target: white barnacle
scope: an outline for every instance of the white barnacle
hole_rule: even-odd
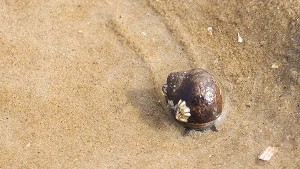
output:
[[[186,102],[181,100],[181,98],[178,103],[178,107],[180,107],[182,109],[186,107]]]
[[[186,106],[184,109],[181,110],[185,113],[189,113],[190,112],[190,108]]]
[[[175,109],[174,105],[173,100],[168,100],[168,104],[170,105],[172,109]]]
[[[178,121],[185,122],[189,122],[187,121],[190,116],[191,116],[190,112],[190,108],[186,106],[186,102],[181,100],[181,98],[178,103],[174,108],[176,111],[176,116],[175,116]]]

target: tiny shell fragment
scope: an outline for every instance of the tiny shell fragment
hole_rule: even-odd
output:
[[[271,68],[275,69],[279,68],[279,65],[277,63],[273,63],[271,67]]]
[[[243,42],[243,40],[239,33],[238,34],[238,42],[241,43]]]
[[[212,35],[213,28],[211,26],[207,28],[209,36],[210,35]]]
[[[269,161],[274,154],[275,153],[278,151],[278,147],[268,147],[258,158],[261,160],[265,161]]]

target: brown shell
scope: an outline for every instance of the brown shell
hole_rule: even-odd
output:
[[[177,104],[180,99],[186,102],[187,107],[189,107],[191,116],[188,119],[188,123],[180,122],[187,127],[195,129],[202,129],[214,125],[216,119],[221,115],[222,111],[222,93],[220,84],[209,73],[202,69],[198,68],[187,71],[177,72],[170,73],[167,79],[167,91],[166,96],[168,100],[172,100],[174,104]]]

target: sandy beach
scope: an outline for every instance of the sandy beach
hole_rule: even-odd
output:
[[[41,168],[230,168],[300,168],[300,1],[265,1],[251,0],[239,1],[205,0],[201,1],[185,0],[150,0],[146,1],[132,0],[88,0],[84,1],[76,0],[69,1],[53,0],[2,0],[0,4],[0,134],[0,168],[18,168],[22,169]],[[177,123],[160,90],[170,72],[188,70],[193,68],[203,68],[219,79],[223,87],[225,100],[222,117],[217,124],[218,133],[208,130],[201,132],[192,130],[187,136],[183,135],[184,127]],[[269,161],[258,160],[258,156],[269,146],[279,148]],[[238,33],[243,40],[238,41]]]

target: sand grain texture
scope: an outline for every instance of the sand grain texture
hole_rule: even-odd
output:
[[[113,0],[101,1],[92,0],[82,1],[5,0],[0,2],[0,80],[0,168],[300,168],[300,55],[300,19],[299,0],[288,3],[282,1],[217,1],[155,0],[143,1],[131,0],[117,1]],[[176,123],[165,103],[160,90],[170,72],[190,69],[196,67],[204,68],[219,78],[223,85],[226,96],[224,119],[218,124],[219,132],[200,132],[192,131],[186,138],[182,134],[183,128]],[[278,151],[268,163],[257,159],[258,155],[269,146],[278,147]],[[242,43],[237,43],[237,32],[244,38]],[[207,27],[212,27],[212,33],[208,32]]]

